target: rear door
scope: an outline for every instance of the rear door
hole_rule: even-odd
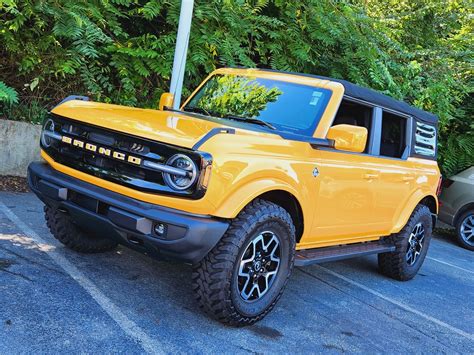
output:
[[[381,114],[374,123],[377,127],[371,154],[373,157],[372,164],[372,168],[378,176],[377,189],[377,198],[375,201],[375,207],[379,221],[384,226],[383,231],[385,235],[390,232],[401,211],[415,188],[416,170],[409,158],[411,146],[412,128],[413,122],[411,117],[386,110],[382,110]]]

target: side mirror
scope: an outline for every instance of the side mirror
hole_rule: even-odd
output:
[[[355,152],[363,152],[365,148],[367,140],[368,132],[366,128],[362,127],[345,124],[339,124],[341,125],[336,125],[330,128],[326,137],[334,141],[334,148],[341,150]]]
[[[159,110],[164,110],[166,106],[167,107],[173,107],[174,95],[168,92],[166,92],[161,95],[159,103]]]

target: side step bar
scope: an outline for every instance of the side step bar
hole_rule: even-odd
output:
[[[351,258],[365,255],[392,252],[395,250],[395,246],[385,241],[376,241],[370,242],[343,245],[319,248],[300,250],[296,251],[295,260],[295,266],[306,266],[314,264]]]

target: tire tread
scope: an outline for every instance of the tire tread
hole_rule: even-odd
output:
[[[46,223],[51,233],[54,237],[68,248],[81,253],[98,253],[112,250],[119,244],[111,239],[96,237],[92,237],[86,234],[77,227],[67,215],[57,209],[52,208],[45,205],[44,210]]]
[[[193,267],[192,283],[196,299],[201,309],[210,316],[225,324],[241,326],[253,324],[266,316],[273,308],[281,296],[289,277],[294,260],[294,253],[290,253],[290,269],[283,286],[274,300],[264,311],[253,317],[242,316],[234,306],[231,298],[230,285],[234,263],[241,247],[245,236],[252,231],[252,226],[262,221],[265,216],[276,218],[285,223],[291,232],[292,250],[294,250],[295,228],[287,211],[275,204],[258,198],[248,205],[232,222],[228,230],[212,251],[202,260]]]
[[[418,269],[414,270],[407,265],[405,258],[405,251],[407,240],[415,224],[427,216],[429,217],[429,235],[425,236],[426,240],[425,242],[426,248],[428,248],[432,230],[431,213],[428,207],[424,205],[418,205],[413,212],[403,229],[399,232],[390,236],[390,238],[397,249],[393,252],[378,254],[378,263],[381,273],[396,280],[404,281],[412,279],[415,276]]]

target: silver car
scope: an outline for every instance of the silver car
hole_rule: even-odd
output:
[[[457,239],[459,244],[465,248],[470,250],[474,250],[474,167],[470,167],[462,172],[443,181],[442,192],[439,199],[440,203],[439,218],[441,221],[453,226],[456,228]]]

